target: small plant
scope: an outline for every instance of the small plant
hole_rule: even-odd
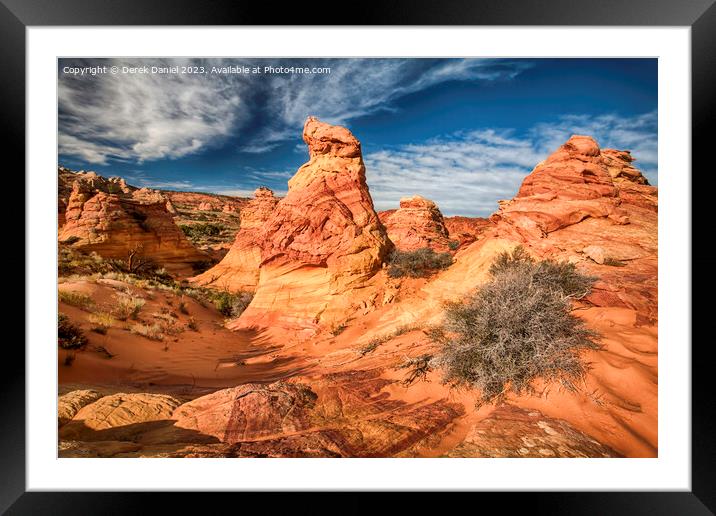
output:
[[[416,278],[425,277],[439,270],[449,267],[453,262],[452,256],[448,253],[437,253],[428,247],[414,251],[404,251],[394,250],[388,258],[388,276],[392,278],[409,277]]]
[[[433,355],[429,354],[424,354],[417,357],[407,358],[402,364],[397,367],[397,369],[409,369],[408,373],[405,379],[402,381],[403,385],[408,386],[417,381],[422,380],[427,381],[427,375],[432,370],[431,361],[433,359]]]
[[[579,356],[582,351],[601,348],[596,342],[597,333],[585,327],[584,322],[571,313],[571,302],[588,294],[596,278],[579,273],[574,264],[534,260],[520,246],[512,252],[500,255],[490,269],[492,278],[462,303],[447,304],[443,328],[431,331],[433,338],[443,346],[434,363],[443,369],[445,382],[455,387],[462,386],[481,390],[477,405],[502,401],[509,391],[518,394],[532,392],[531,384],[537,377],[548,381],[558,381],[567,389],[576,390],[576,382],[584,376],[588,367]]]
[[[217,310],[225,316],[234,318],[239,317],[250,303],[253,298],[253,293],[245,291],[241,291],[234,293],[226,291],[215,292],[213,301]]]
[[[331,333],[333,336],[337,336],[341,334],[347,327],[345,323],[343,323],[331,329]]]
[[[59,301],[69,305],[77,307],[83,310],[87,310],[95,305],[93,299],[88,295],[77,292],[60,290],[58,293],[58,297]]]
[[[392,332],[374,337],[364,346],[358,350],[359,356],[364,356],[372,352],[381,345],[397,337],[418,329],[420,327],[413,325],[403,325],[398,327]]]
[[[163,329],[162,325],[156,323],[151,325],[139,324],[135,324],[130,327],[130,331],[135,334],[140,335],[148,339],[158,341],[162,341],[164,338]]]
[[[84,347],[87,343],[87,339],[80,328],[76,325],[70,322],[69,318],[64,313],[58,313],[58,346],[64,349],[76,349]]]
[[[178,309],[180,313],[187,315],[189,314],[186,303],[184,301],[180,301],[179,306],[178,304]]]
[[[220,224],[208,223],[199,223],[201,224],[181,225],[180,228],[191,241],[199,241],[207,238],[219,236],[226,227]]]
[[[193,331],[198,332],[199,330],[198,325],[196,321],[193,317],[189,317],[189,321],[187,324],[187,328]]]
[[[460,241],[458,240],[450,240],[448,243],[448,248],[453,251],[457,250],[460,246]]]
[[[125,321],[130,318],[136,320],[141,309],[145,305],[145,300],[142,298],[136,297],[129,295],[120,295],[116,305],[112,313],[112,315],[121,321]]]
[[[111,314],[103,312],[97,312],[99,313],[90,314],[89,318],[88,318],[92,326],[91,330],[97,333],[102,334],[106,334],[108,329],[113,325],[114,319]]]
[[[613,257],[606,257],[603,262],[603,264],[609,266],[622,267],[627,265],[625,262]]]

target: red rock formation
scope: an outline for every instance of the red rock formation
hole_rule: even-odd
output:
[[[263,326],[288,326],[314,330],[318,324],[342,317],[352,304],[359,301],[359,289],[379,270],[391,245],[374,209],[365,178],[365,169],[358,140],[346,128],[325,124],[310,116],[304,125],[304,140],[309,147],[310,161],[303,165],[290,180],[288,193],[277,205],[256,236],[256,242],[261,251],[261,266],[259,283],[252,303],[232,327]]]
[[[459,248],[465,247],[477,240],[481,233],[492,224],[488,218],[474,217],[452,216],[444,218],[445,225],[449,233],[451,240],[459,242]]]
[[[261,249],[258,243],[260,233],[265,223],[271,216],[278,202],[272,191],[264,186],[254,191],[254,197],[240,212],[240,229],[233,244],[220,263],[191,280],[197,284],[210,286],[227,290],[232,292],[243,291],[253,291],[258,283],[261,260]]]
[[[183,274],[189,272],[193,263],[206,260],[207,256],[193,247],[175,223],[166,206],[166,199],[157,191],[127,188],[119,181],[105,180],[96,176],[77,179],[74,183],[65,215],[66,222],[59,232],[58,241],[71,242],[74,247],[90,252],[96,252],[102,257],[126,259],[133,250],[138,257],[150,260],[167,268],[170,272]],[[113,190],[110,185],[117,185]]]
[[[400,209],[380,213],[381,221],[386,228],[388,236],[398,249],[405,251],[411,251],[427,247],[439,252],[447,252],[450,248],[450,238],[442,214],[435,203],[418,195],[410,197],[405,197],[400,200]]]

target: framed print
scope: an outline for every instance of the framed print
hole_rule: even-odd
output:
[[[429,7],[359,12],[360,25],[343,26],[279,14],[268,27],[259,8],[188,6],[167,12],[129,2],[87,6],[5,2],[2,19],[8,75],[4,97],[12,149],[26,145],[26,341],[24,374],[10,375],[3,399],[17,416],[6,422],[3,506],[16,513],[66,510],[93,491],[527,491],[572,513],[709,513],[714,507],[708,363],[692,340],[692,323],[706,319],[705,304],[691,301],[692,263],[692,235],[706,234],[704,205],[691,190],[692,168],[705,165],[708,129],[713,125],[714,31],[716,8],[706,2],[631,5],[621,12],[590,5],[551,6],[455,5],[436,14]],[[129,493],[91,495],[120,512],[134,510]],[[708,292],[710,278],[695,283]]]

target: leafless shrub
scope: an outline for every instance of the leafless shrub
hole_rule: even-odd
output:
[[[573,264],[550,261],[535,261],[520,247],[512,253],[503,253],[491,267],[492,278],[462,303],[451,303],[446,306],[445,319],[442,331],[442,351],[436,356],[435,365],[443,369],[445,382],[455,386],[475,388],[481,391],[478,405],[502,400],[508,392],[520,393],[531,392],[531,382],[539,377],[547,381],[557,381],[570,390],[576,390],[576,382],[584,376],[588,366],[579,356],[584,349],[599,349],[596,339],[597,333],[585,327],[584,322],[571,313],[571,300],[587,295],[596,278],[580,274]]]
[[[402,383],[403,385],[408,386],[417,381],[427,379],[427,374],[432,370],[431,363],[433,356],[432,354],[424,354],[417,357],[408,358],[401,364],[396,369],[408,369],[408,373]]]
[[[392,278],[406,277],[411,277],[415,278],[427,276],[438,270],[448,268],[453,262],[452,256],[448,253],[437,253],[429,248],[424,248],[413,251],[404,251],[394,250],[388,258],[388,276]]]

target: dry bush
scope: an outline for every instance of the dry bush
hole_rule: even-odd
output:
[[[447,268],[453,263],[453,259],[450,253],[437,253],[429,248],[425,248],[412,251],[404,251],[394,250],[390,255],[388,259],[388,276],[392,278],[409,277],[416,278],[421,277],[425,277],[439,270]]]
[[[573,264],[550,261],[535,261],[520,247],[513,252],[502,254],[491,267],[492,278],[462,303],[447,304],[442,331],[433,331],[433,338],[444,345],[433,363],[443,369],[445,382],[455,386],[475,388],[481,390],[478,405],[500,401],[511,391],[518,394],[531,391],[531,382],[537,378],[557,382],[574,391],[576,382],[584,376],[587,366],[579,356],[583,350],[600,348],[595,340],[599,335],[584,326],[584,322],[571,313],[571,301],[587,294],[596,278],[580,274]]]
[[[70,322],[69,318],[64,313],[58,313],[58,346],[64,349],[75,349],[83,347],[87,344],[87,339],[80,328],[76,325]]]
[[[139,324],[135,324],[130,327],[130,331],[135,334],[140,335],[148,339],[157,341],[161,341],[164,339],[163,326],[160,324],[156,323],[151,325]]]
[[[91,308],[95,305],[94,300],[88,295],[76,292],[59,290],[58,293],[58,297],[59,301],[69,305],[77,307],[84,310],[87,310]]]
[[[105,312],[98,312],[89,315],[88,319],[92,326],[91,330],[97,333],[106,334],[108,328],[109,328],[113,325],[115,321],[114,317],[110,314]]]
[[[136,319],[141,309],[145,305],[145,300],[142,298],[129,295],[120,295],[118,298],[117,303],[112,313],[113,316],[122,321],[125,321],[130,318]]]

